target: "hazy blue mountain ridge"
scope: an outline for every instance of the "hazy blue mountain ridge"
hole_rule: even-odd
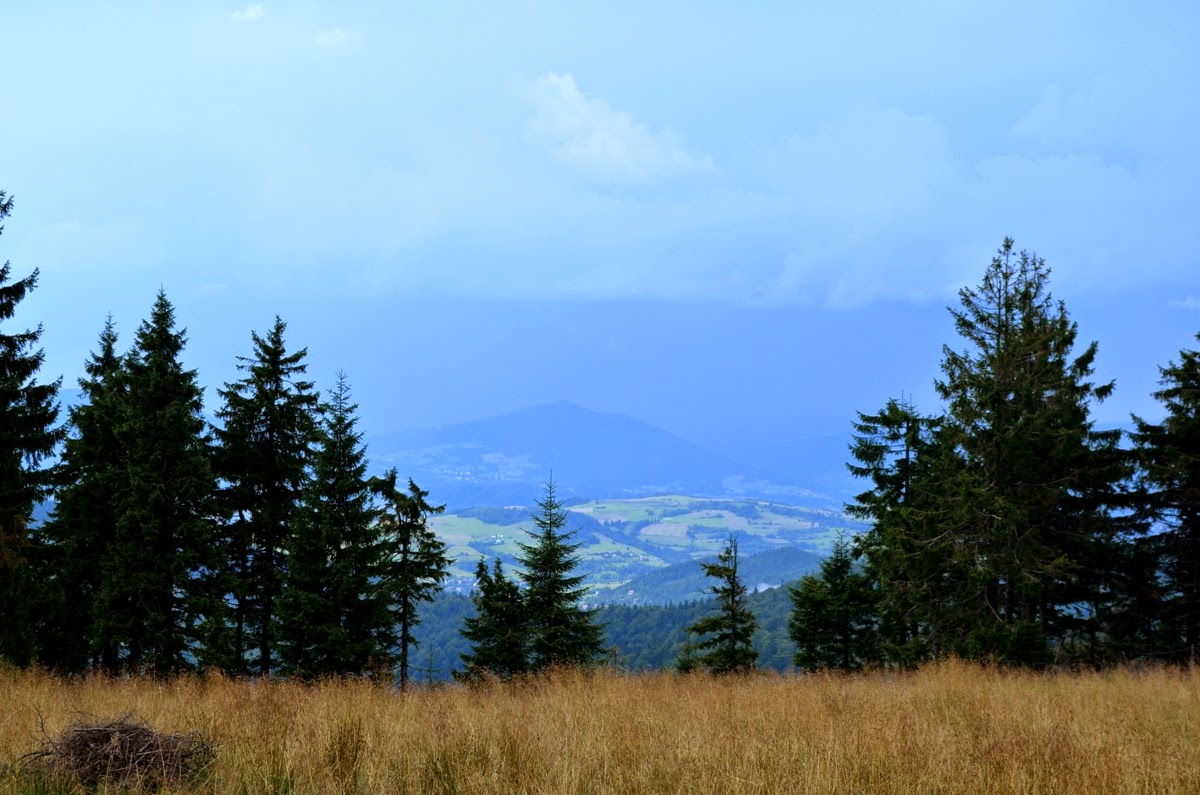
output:
[[[689,560],[658,569],[631,579],[627,584],[624,598],[612,598],[609,603],[640,604],[661,604],[678,603],[711,598],[709,589],[715,582],[706,576],[698,560]],[[749,590],[760,591],[775,588],[818,570],[822,558],[818,554],[795,547],[775,547],[764,551],[739,557],[739,577]]]
[[[594,412],[569,402],[555,402],[485,419],[434,428],[378,434],[367,438],[373,469],[396,468],[453,510],[473,506],[531,505],[541,494],[543,484],[553,474],[560,498],[633,497],[669,494],[754,498],[839,509],[849,489],[813,490],[792,476],[817,471],[844,472],[844,460],[828,460],[829,443],[821,445],[816,461],[801,447],[775,448],[758,462],[742,462],[625,415]]]

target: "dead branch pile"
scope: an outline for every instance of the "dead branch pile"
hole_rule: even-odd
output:
[[[156,731],[140,720],[127,715],[115,721],[102,724],[75,723],[56,738],[47,737],[42,748],[21,758],[21,770],[57,778],[66,778],[92,788],[102,783],[124,785],[153,790],[189,783],[199,777],[216,757],[212,744],[198,733],[169,734]]]

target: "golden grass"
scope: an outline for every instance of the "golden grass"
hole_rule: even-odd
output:
[[[86,713],[105,720],[131,711],[163,731],[201,731],[217,742],[217,760],[201,792],[244,793],[955,793],[1200,793],[1200,671],[1156,669],[1073,675],[1001,672],[950,662],[905,675],[824,676],[730,678],[562,674],[518,687],[424,689],[403,695],[363,682],[332,681],[310,686],[289,682],[252,683],[215,677],[164,682],[96,678],[66,682],[43,674],[0,671],[0,766],[39,745],[39,713],[53,735]],[[0,778],[0,795],[37,791],[12,773]]]

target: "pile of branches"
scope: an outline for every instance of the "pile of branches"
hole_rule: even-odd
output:
[[[19,763],[21,771],[59,779],[67,779],[89,788],[104,784],[155,790],[187,784],[199,778],[215,758],[213,744],[197,733],[169,734],[156,731],[140,720],[127,715],[115,721],[99,724],[76,722],[55,739],[47,736],[41,748],[22,757]]]

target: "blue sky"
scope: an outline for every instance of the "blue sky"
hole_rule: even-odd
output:
[[[289,324],[289,343],[309,348],[313,376],[326,387],[339,367],[348,371],[369,432],[463,421],[559,398],[635,416],[705,444],[844,433],[855,409],[872,410],[904,391],[930,410],[942,343],[957,344],[946,309],[960,286],[975,282],[1005,235],[1047,259],[1053,289],[1080,323],[1081,339],[1100,341],[1097,378],[1118,380],[1117,395],[1096,412],[1104,422],[1151,414],[1157,370],[1200,331],[1200,91],[1200,12],[1194,4],[1060,3],[430,3],[204,3],[8,3],[0,13],[0,46],[8,71],[0,87],[0,187],[17,197],[0,246],[18,276],[40,267],[41,287],[21,308],[18,320],[44,323],[48,373],[73,382],[110,311],[127,341],[163,285],[190,333],[188,360],[210,388],[235,377],[234,361],[279,313]]]

